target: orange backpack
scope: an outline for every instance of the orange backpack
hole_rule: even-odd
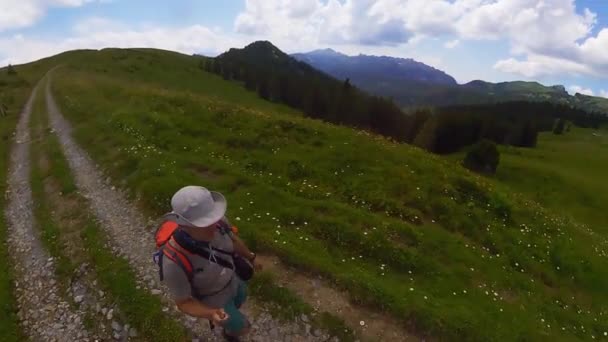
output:
[[[189,258],[181,251],[175,248],[169,243],[168,243],[179,226],[176,222],[170,221],[166,221],[156,230],[155,238],[157,251],[154,255],[154,260],[159,268],[159,277],[162,282],[164,278],[163,273],[163,263],[162,258],[165,256],[181,267],[185,273],[189,281],[191,281],[193,276],[193,267]]]
[[[180,266],[185,273],[190,283],[194,274],[192,263],[186,254],[180,250],[174,247],[168,242],[172,239],[174,234],[179,227],[178,223],[170,220],[167,220],[160,225],[155,234],[155,240],[157,251],[153,256],[154,262],[159,266],[159,277],[162,282],[164,278],[163,271],[163,257],[167,257],[176,264]],[[235,226],[230,227],[225,222],[221,222],[217,229],[223,229],[227,231],[231,231],[233,234],[238,235],[238,228]]]

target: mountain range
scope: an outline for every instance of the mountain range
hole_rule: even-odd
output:
[[[569,105],[591,111],[608,113],[608,99],[580,94],[570,95],[562,85],[545,86],[537,82],[529,82],[521,81],[494,83],[477,80],[464,84],[458,84],[453,77],[442,71],[412,59],[365,55],[349,56],[330,49],[324,49],[305,53],[296,53],[291,56],[316,68],[340,80],[350,79],[353,84],[370,93],[391,98],[402,107],[423,106],[438,106],[487,103],[522,100],[533,101],[546,101]]]

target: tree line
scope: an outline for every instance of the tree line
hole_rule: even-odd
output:
[[[281,103],[300,110],[310,117],[367,130],[392,138],[397,141],[414,144],[436,153],[451,153],[485,139],[498,143],[530,148],[536,146],[538,131],[552,131],[556,119],[567,120],[580,127],[596,127],[607,122],[607,116],[596,113],[590,113],[561,104],[519,101],[490,104],[452,106],[418,110],[405,114],[392,100],[367,94],[351,84],[349,78],[342,82],[286,55],[278,57],[279,64],[257,56],[233,54],[229,52],[216,58],[201,58],[200,69],[222,76],[225,80],[241,81],[248,90],[257,92],[260,97],[266,100]]]
[[[603,124],[608,123],[608,116],[598,113],[591,113],[562,104],[543,102],[514,101],[501,103],[442,107],[434,109],[432,114],[427,114],[427,118],[417,133],[413,143],[436,153],[451,153],[484,139],[500,144],[522,147],[536,147],[538,133],[542,131],[553,131],[556,126],[566,121],[570,122],[580,127],[591,128],[598,128]]]
[[[244,61],[232,56],[221,56],[214,59],[201,59],[201,68],[221,76],[225,79],[238,81],[243,83],[246,89],[257,92],[260,97],[267,100],[284,104],[300,110],[310,117],[338,124],[350,126],[375,132],[403,142],[410,140],[405,135],[402,128],[408,126],[409,118],[405,116],[398,106],[388,99],[368,95],[350,83],[350,80],[340,81],[320,72],[306,64],[286,56],[285,65],[262,65],[251,61],[252,57],[248,55],[248,61]]]

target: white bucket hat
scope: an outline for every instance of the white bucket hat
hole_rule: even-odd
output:
[[[197,227],[208,227],[221,220],[225,214],[227,206],[227,202],[225,198],[221,193],[212,191],[200,186],[186,186],[175,193],[171,200],[172,212],[164,217],[169,217],[177,223],[184,226]]]

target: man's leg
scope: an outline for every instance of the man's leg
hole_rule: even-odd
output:
[[[240,282],[237,290],[237,294],[234,300],[235,304],[235,306],[239,309],[240,309],[242,305],[243,305],[247,298],[247,285],[245,282],[241,281]]]
[[[226,334],[230,336],[242,336],[248,333],[250,328],[250,325],[247,319],[238,309],[233,300],[224,307],[224,310],[229,316],[228,320],[222,325]]]
[[[226,333],[231,336],[242,336],[248,333],[250,329],[250,325],[245,315],[240,312],[239,309],[245,301],[247,296],[246,291],[246,286],[244,282],[240,282],[238,289],[237,294],[224,308],[224,310],[229,316],[228,320],[223,326]]]

